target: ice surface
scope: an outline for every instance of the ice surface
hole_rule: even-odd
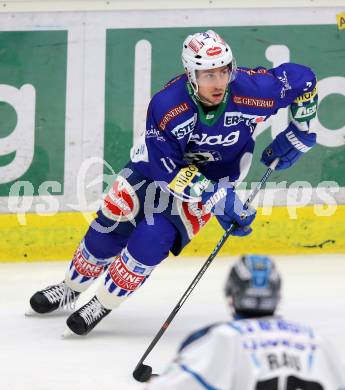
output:
[[[146,387],[132,379],[133,369],[156,333],[203,263],[207,258],[180,259],[168,259],[155,270],[151,278],[138,293],[107,317],[86,337],[73,336],[63,339],[61,335],[65,328],[67,312],[42,316],[24,317],[30,296],[37,290],[62,280],[68,262],[0,263],[0,390],[129,390],[142,389]],[[333,340],[337,346],[345,364],[345,255],[317,255],[311,256],[274,256],[283,277],[283,299],[279,312],[289,319],[305,322]],[[233,258],[218,257],[212,264],[155,348],[144,362],[153,366],[154,372],[161,372],[175,353],[178,345],[188,333],[211,322],[230,319],[223,295],[223,285]],[[95,286],[81,296],[78,306],[86,302],[93,294]]]

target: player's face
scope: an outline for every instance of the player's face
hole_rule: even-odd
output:
[[[227,65],[222,67],[208,70],[197,70],[196,75],[198,86],[198,94],[199,96],[205,104],[211,106],[220,104],[224,97],[229,81],[229,69]]]

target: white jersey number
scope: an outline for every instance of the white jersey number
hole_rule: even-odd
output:
[[[168,157],[164,157],[160,159],[162,162],[164,166],[168,172],[168,173],[172,173],[176,167],[176,165],[173,160]]]

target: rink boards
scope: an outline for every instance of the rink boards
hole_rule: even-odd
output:
[[[273,207],[271,214],[270,209],[260,208],[253,226],[255,231],[248,237],[243,238],[231,237],[222,249],[221,254],[235,255],[243,253],[290,254],[335,253],[345,253],[345,206],[339,206],[335,207],[331,216],[326,216],[325,207],[316,205],[301,208]],[[92,214],[70,213],[59,213],[54,216],[39,216],[35,214],[23,215],[21,220],[15,215],[0,214],[1,237],[0,246],[0,261],[8,261],[65,260],[71,257],[77,245],[87,230],[89,222],[92,218]],[[184,250],[181,255],[188,256],[209,256],[223,232],[214,217]]]
[[[274,204],[273,213],[260,209],[253,234],[245,239],[231,238],[221,252],[235,254],[249,251],[281,254],[345,252],[344,231],[345,177],[343,173],[345,162],[345,121],[344,112],[345,70],[343,63],[345,32],[338,30],[336,15],[344,9],[337,7],[311,8],[307,7],[293,8],[266,8],[265,12],[255,9],[200,9],[186,14],[186,10],[152,10],[143,16],[143,11],[73,12],[0,12],[0,45],[3,49],[0,66],[0,115],[2,122],[0,130],[0,261],[69,259],[91,220],[79,210],[97,210],[101,199],[119,170],[128,161],[130,148],[145,127],[145,117],[149,98],[167,81],[182,71],[180,60],[180,44],[187,34],[213,27],[231,43],[239,65],[253,67],[260,65],[270,67],[291,61],[309,65],[317,72],[319,89],[319,112],[315,128],[319,143],[295,166],[288,170],[272,173],[270,185],[283,190],[280,197],[259,204]],[[257,127],[254,161],[246,179],[247,189],[262,176],[265,167],[259,162],[261,152],[288,123],[288,110],[284,109]],[[212,221],[185,250],[182,254],[208,256],[222,233],[216,221]],[[301,205],[297,209],[283,207],[288,203]],[[303,188],[303,196],[297,192]]]

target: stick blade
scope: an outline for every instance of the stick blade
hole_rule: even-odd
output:
[[[152,372],[152,367],[149,366],[144,364],[141,364],[137,366],[133,372],[133,378],[140,382],[146,382],[151,378]]]

